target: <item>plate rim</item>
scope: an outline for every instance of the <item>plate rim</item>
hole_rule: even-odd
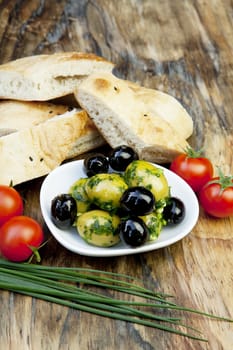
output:
[[[76,246],[71,245],[68,241],[64,239],[63,234],[65,230],[61,230],[54,225],[47,211],[44,203],[46,190],[50,179],[54,177],[59,172],[75,168],[75,166],[79,167],[79,173],[83,168],[84,159],[75,160],[69,161],[57,167],[48,174],[43,181],[40,190],[40,206],[43,218],[44,221],[53,237],[64,247],[68,250],[80,255],[95,257],[110,257],[145,253],[167,247],[181,240],[189,234],[197,223],[199,215],[199,204],[196,195],[191,188],[181,177],[162,165],[150,162],[155,166],[164,170],[165,176],[172,177],[182,185],[192,198],[194,206],[193,211],[193,218],[187,225],[186,230],[166,240],[161,242],[157,240],[149,242],[139,247],[131,247],[125,244],[123,247],[118,244],[112,247],[98,247],[87,243],[80,237],[83,245],[78,244],[78,240]],[[165,228],[163,228],[159,237],[162,235]],[[187,204],[186,206],[186,216],[187,214]],[[81,176],[77,176],[77,180]],[[87,177],[83,171],[84,176]],[[72,182],[68,185],[71,186]]]

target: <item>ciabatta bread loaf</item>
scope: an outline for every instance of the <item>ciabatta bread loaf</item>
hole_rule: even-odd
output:
[[[80,109],[74,109],[68,112],[68,107],[62,106],[58,106],[48,103],[25,102],[13,101],[0,101],[0,108],[0,145],[0,183],[8,185],[12,182],[14,185],[46,175],[65,160],[94,149],[104,144],[105,141],[96,128],[88,116],[86,112]]]
[[[93,54],[76,52],[61,52],[48,55],[39,55],[22,58],[0,65],[0,99],[32,100],[45,101],[67,95],[72,93],[83,79],[90,74],[97,71],[106,71],[111,72],[114,67],[112,63],[103,58]]]
[[[178,101],[174,101],[174,97],[165,96],[151,89],[142,88],[138,85],[118,78],[110,73],[94,73],[86,78],[79,86],[75,94],[77,100],[81,107],[87,111],[90,117],[109,144],[113,147],[123,144],[127,144],[136,150],[141,158],[160,163],[166,163],[171,161],[175,156],[184,151],[188,144],[185,138],[189,136],[192,132],[193,123],[191,118]]]

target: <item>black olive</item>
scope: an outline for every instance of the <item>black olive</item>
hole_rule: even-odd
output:
[[[179,199],[175,197],[170,197],[168,200],[166,205],[163,210],[163,217],[169,226],[170,225],[174,225],[180,223],[183,219],[185,215],[185,207],[182,201]]]
[[[122,208],[126,211],[136,216],[141,216],[146,215],[150,213],[154,210],[155,206],[155,198],[151,191],[150,191],[146,188],[142,186],[136,186],[132,187],[129,187],[123,194],[120,201],[121,205]]]
[[[60,194],[53,199],[51,203],[51,215],[53,223],[58,227],[62,229],[68,228],[69,227],[74,223],[77,213],[77,206],[76,201],[71,195],[67,194]]]
[[[125,170],[130,163],[134,160],[138,160],[139,158],[138,154],[134,151],[134,149],[126,145],[122,145],[117,147],[112,150],[109,156],[109,162],[112,169],[116,171],[125,171]]]
[[[84,165],[85,171],[88,177],[90,177],[97,174],[103,173],[107,173],[109,168],[109,163],[108,158],[104,155],[100,153],[95,153],[97,154],[93,154],[85,158],[84,163]]]
[[[129,218],[120,222],[119,227],[119,234],[123,241],[131,246],[136,247],[143,245],[147,240],[149,236],[149,232],[147,227],[141,218],[137,217],[131,217]]]

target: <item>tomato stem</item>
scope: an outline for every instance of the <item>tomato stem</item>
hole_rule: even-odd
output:
[[[40,250],[44,245],[48,243],[49,239],[44,242],[38,247],[33,246],[29,245],[27,246],[32,250],[32,254],[28,260],[29,265],[32,261],[35,256],[35,258],[37,263],[40,263],[41,261],[41,257],[39,252],[39,248]]]
[[[202,148],[199,150],[194,150],[192,147],[188,146],[185,148],[185,152],[189,158],[198,158],[202,155],[203,151],[203,148]]]
[[[221,192],[223,192],[226,188],[231,187],[233,187],[233,176],[231,175],[224,175],[219,166],[218,169],[218,175],[219,177],[215,179],[210,180],[208,183],[208,185],[213,184],[219,184],[221,188]]]

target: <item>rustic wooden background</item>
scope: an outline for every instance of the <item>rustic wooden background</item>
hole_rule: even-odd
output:
[[[194,120],[194,133],[189,143],[196,149],[203,148],[206,155],[227,174],[233,173],[233,39],[233,0],[92,0],[0,0],[0,63],[28,55],[72,50],[96,53],[116,63],[116,75],[135,81],[145,86],[156,88],[169,93],[180,100]],[[43,250],[43,263],[53,265],[82,266],[132,274],[142,279],[146,286],[173,294],[177,303],[233,318],[233,219],[216,220],[209,217],[201,211],[198,223],[191,233],[183,240],[169,247],[145,254],[112,258],[94,258],[84,257],[68,252],[52,238]],[[188,323],[202,330],[209,340],[208,344],[192,341],[178,336],[125,323],[102,318],[6,292],[0,292],[0,348],[7,350],[43,350],[72,349],[90,350],[129,349],[158,350],[188,349],[233,350],[233,325],[194,316],[187,318]],[[49,233],[43,222],[39,206],[39,193],[42,178],[17,187],[26,200],[25,213],[41,221],[49,238]]]

